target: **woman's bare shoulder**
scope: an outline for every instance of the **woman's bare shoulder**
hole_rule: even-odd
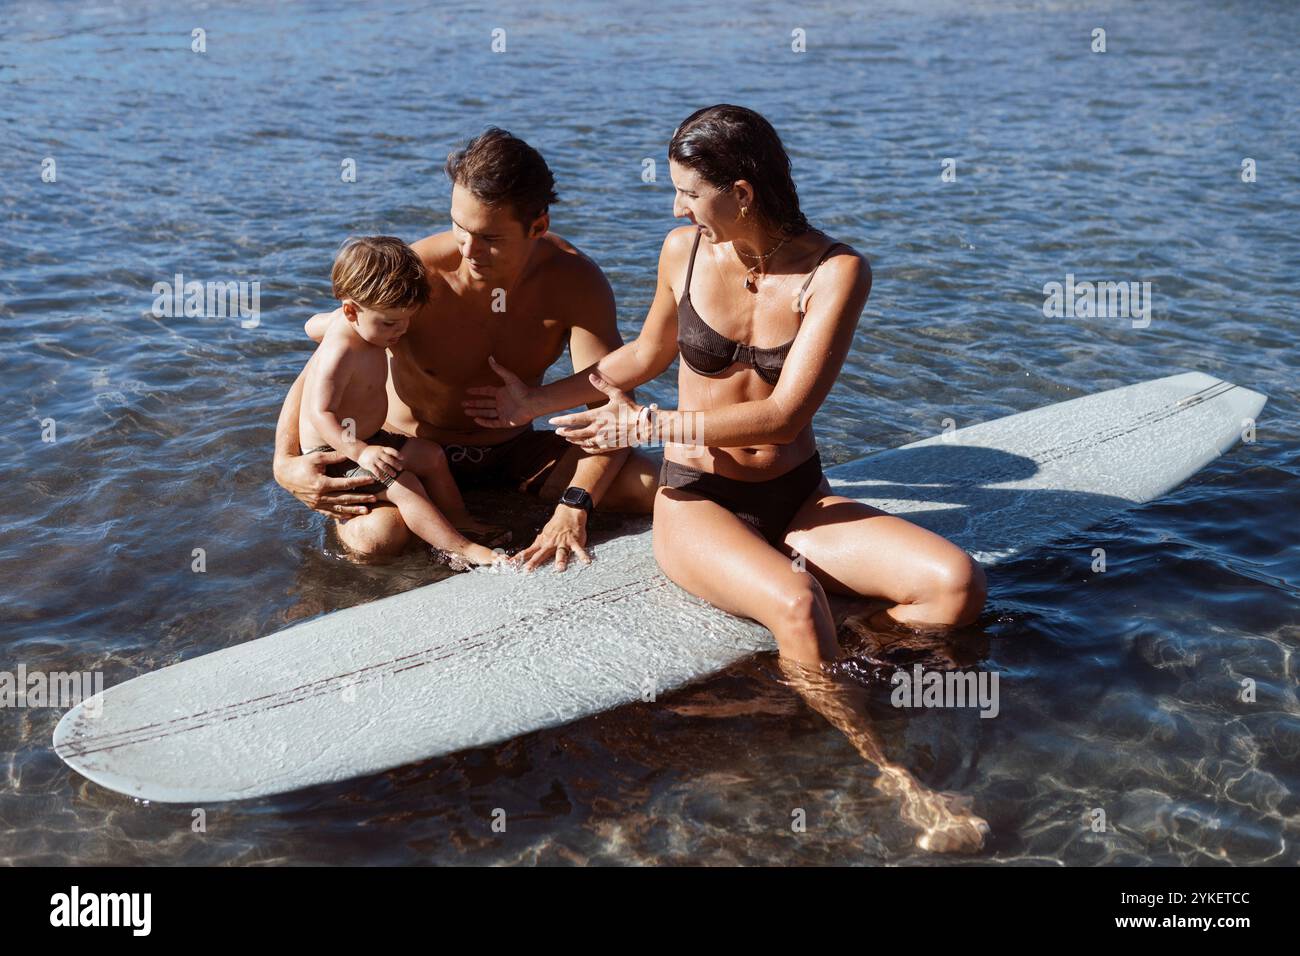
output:
[[[871,276],[871,269],[868,257],[848,243],[826,235],[829,244],[825,246],[826,254],[819,271],[825,271],[839,280],[850,279],[865,279],[869,284]]]
[[[684,273],[698,229],[692,225],[684,225],[673,229],[666,235],[662,245],[659,264],[661,269],[671,281],[675,281]]]

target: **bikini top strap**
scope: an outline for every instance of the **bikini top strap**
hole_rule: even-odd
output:
[[[690,256],[683,294],[683,298],[689,298],[689,292],[694,263],[696,258],[696,254],[700,240],[701,232],[697,229]]]
[[[798,300],[800,313],[802,316],[805,297],[808,289],[819,267],[829,256],[833,250],[840,246],[844,246],[848,248],[844,243],[836,241],[831,244],[823,253],[808,276],[800,290]]]

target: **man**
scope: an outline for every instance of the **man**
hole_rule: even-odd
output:
[[[390,350],[387,429],[433,440],[444,447],[452,473],[462,491],[485,485],[508,485],[557,504],[553,515],[518,561],[530,571],[554,557],[557,570],[564,570],[573,555],[588,563],[586,523],[591,509],[650,513],[658,471],[646,455],[626,449],[610,454],[587,454],[550,430],[534,430],[531,425],[508,429],[479,427],[461,406],[468,387],[502,383],[494,363],[537,385],[568,344],[574,370],[586,370],[621,345],[612,290],[598,266],[559,236],[549,233],[549,204],[557,201],[552,174],[538,151],[505,131],[491,127],[447,160],[446,171],[452,183],[451,229],[414,243],[432,285],[429,300],[412,318],[408,331]],[[396,508],[351,490],[370,482],[369,477],[328,478],[325,468],[344,459],[339,452],[300,453],[298,426],[303,380],[301,374],[286,397],[276,430],[275,481],[317,512],[346,519],[337,527],[344,544],[361,557],[400,554],[412,539]],[[313,316],[307,331],[317,341],[337,313]]]

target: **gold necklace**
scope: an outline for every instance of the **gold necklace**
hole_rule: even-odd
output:
[[[784,237],[771,250],[756,257],[753,257],[733,246],[734,251],[743,259],[757,258],[754,266],[748,268],[744,279],[744,286],[749,292],[757,293],[757,285],[758,269],[785,244],[789,241],[789,237]]]

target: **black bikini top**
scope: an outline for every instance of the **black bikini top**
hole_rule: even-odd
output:
[[[689,262],[684,293],[678,305],[678,347],[684,363],[698,374],[712,377],[719,375],[737,362],[751,365],[764,381],[773,386],[777,383],[787,354],[792,346],[794,340],[773,348],[759,348],[730,340],[706,324],[695,309],[690,298],[690,283],[701,234],[697,231]],[[844,244],[836,241],[824,252],[803,284],[798,298],[800,321],[803,317],[804,296],[819,266],[835,248]]]

